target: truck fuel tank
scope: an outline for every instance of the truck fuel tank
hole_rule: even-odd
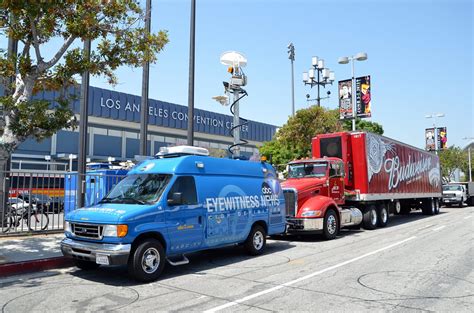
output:
[[[357,208],[353,207],[346,207],[341,210],[341,229],[342,227],[353,226],[358,225],[362,223],[363,215],[361,211]]]

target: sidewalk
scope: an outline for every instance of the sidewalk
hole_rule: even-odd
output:
[[[9,276],[29,272],[40,271],[55,268],[71,266],[72,264],[71,260],[63,257],[60,248],[60,242],[64,237],[63,233],[46,234],[27,236],[10,237],[0,238],[0,277]]]

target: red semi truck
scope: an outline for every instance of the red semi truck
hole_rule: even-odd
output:
[[[340,228],[352,226],[362,226],[366,229],[373,229],[387,226],[390,214],[408,214],[413,209],[421,209],[424,215],[439,214],[439,202],[442,196],[439,160],[436,155],[386,137],[366,132],[356,131],[318,135],[312,139],[312,158],[292,161],[288,165],[288,178],[283,184],[286,203],[287,229],[288,233],[319,233],[329,240],[335,238]]]

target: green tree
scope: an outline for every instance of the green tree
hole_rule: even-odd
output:
[[[378,123],[365,120],[358,118],[356,120],[356,130],[361,130],[370,132],[375,133],[381,135],[383,135],[384,131],[382,125]],[[352,129],[352,122],[353,121],[349,120],[343,123],[343,129],[347,131],[351,131]]]
[[[279,129],[272,141],[265,143],[260,149],[260,154],[266,156],[271,159],[272,164],[279,165],[285,164],[292,159],[304,157],[309,157],[311,153],[311,139],[318,134],[342,131],[342,127],[339,121],[338,110],[331,110],[326,108],[315,106],[306,109],[298,110],[294,117],[290,117],[287,123]]]
[[[168,41],[167,31],[147,34],[143,26],[143,13],[138,0],[42,1],[28,1],[0,0],[0,35],[18,40],[21,48],[17,56],[8,57],[4,50],[0,51],[0,77],[15,77],[15,83],[7,88],[11,93],[0,98],[4,112],[0,134],[0,166],[2,166],[16,148],[30,136],[40,140],[50,136],[60,129],[74,126],[73,113],[70,109],[67,88],[75,84],[80,74],[87,70],[93,75],[105,76],[111,84],[117,83],[113,72],[120,66],[141,67],[145,61],[155,62],[158,54]],[[56,90],[60,96],[53,102],[32,99],[33,95],[41,90]],[[93,39],[93,50],[88,61],[84,56],[81,41]]]
[[[447,149],[443,150],[442,149],[439,153],[440,164],[441,168],[441,172],[444,182],[446,183],[454,179],[454,174],[457,169],[460,169],[466,173],[468,173],[468,159],[467,152],[462,150],[460,147],[452,146]]]

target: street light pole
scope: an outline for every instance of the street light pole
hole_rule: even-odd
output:
[[[348,57],[341,57],[338,59],[338,63],[341,64],[346,64],[350,62],[348,61],[351,61],[352,71],[352,95],[351,93],[352,101],[352,116],[353,114],[352,123],[352,131],[356,131],[356,119],[357,115],[356,108],[357,110],[356,104],[356,100],[355,93],[356,87],[355,76],[354,61],[364,61],[368,59],[367,53],[363,52],[360,52],[356,54],[356,55]]]
[[[303,83],[306,85],[310,85],[311,89],[312,88],[317,85],[317,105],[320,106],[321,104],[320,102],[322,98],[320,96],[320,86],[324,87],[328,84],[332,84],[335,79],[335,75],[333,71],[331,71],[327,68],[324,67],[324,60],[320,59],[315,55],[312,59],[312,68],[310,68],[308,72],[303,72]],[[328,95],[330,94],[328,91]],[[309,98],[309,94],[307,97]]]
[[[295,49],[293,43],[290,43],[288,46],[288,56],[291,61],[291,74],[292,80],[291,80],[292,100],[292,116],[296,115],[295,114],[295,110],[294,91],[294,67],[295,53]]]
[[[435,141],[435,154],[438,155],[438,139],[436,123],[436,117],[443,117],[446,115],[443,113],[431,113],[433,114],[425,115],[425,118],[432,118],[433,120],[434,135]]]
[[[195,67],[195,13],[196,1],[192,0],[191,3],[190,29],[190,45],[189,68],[189,76],[188,99],[188,114],[187,137],[187,145],[192,146],[194,145],[194,89]]]
[[[148,109],[149,103],[148,99],[149,95],[149,69],[150,65],[148,61],[143,63],[142,84],[141,107],[140,140],[140,148],[139,154],[143,156],[148,155],[147,147],[148,127]],[[146,4],[145,21],[145,29],[146,35],[149,35],[151,28],[151,0],[147,0]]]

